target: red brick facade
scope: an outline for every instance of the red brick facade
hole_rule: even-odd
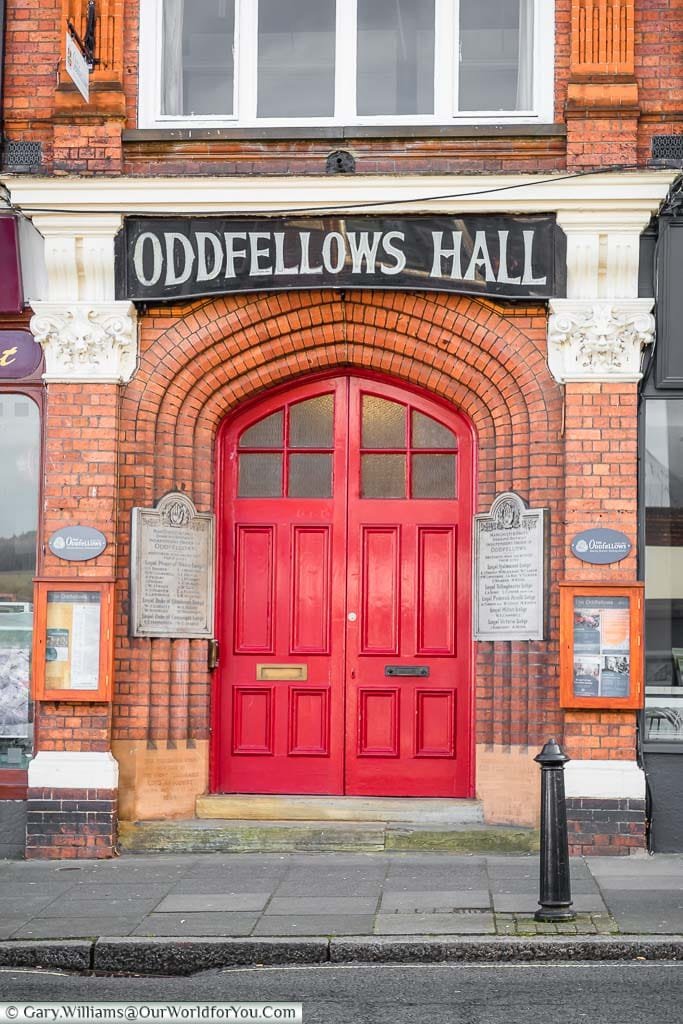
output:
[[[117,591],[114,704],[40,703],[36,713],[37,751],[111,751],[122,761],[122,817],[136,815],[149,751],[186,752],[209,746],[213,687],[204,640],[129,638],[130,515],[134,506],[151,507],[167,490],[185,490],[199,510],[215,510],[215,441],[220,424],[247,398],[309,375],[346,371],[379,374],[438,396],[468,416],[476,434],[477,511],[485,512],[499,492],[515,490],[532,506],[550,509],[549,640],[477,644],[474,685],[476,742],[483,752],[533,752],[553,734],[575,760],[635,761],[636,717],[633,711],[563,711],[558,697],[559,581],[582,579],[627,583],[637,580],[637,383],[580,381],[559,385],[547,366],[548,312],[544,304],[509,304],[439,293],[296,291],[232,296],[141,310],[138,369],[126,383],[50,381],[46,390],[42,539],[66,522],[86,522],[104,533],[109,546],[95,562],[65,563],[41,548],[39,576],[115,578]],[[554,124],[464,127],[449,131],[315,132],[308,137],[258,137],[256,133],[146,132],[137,126],[139,51],[138,1],[106,0],[99,5],[101,62],[91,79],[91,103],[84,105],[63,70],[64,24],[69,15],[81,26],[86,5],[78,0],[8,0],[4,112],[6,139],[42,144],[41,172],[52,180],[76,176],[138,179],[171,176],[197,175],[287,178],[324,174],[328,152],[341,147],[354,154],[357,176],[548,174],[648,164],[653,135],[683,133],[683,7],[674,0],[623,2],[555,0]],[[77,792],[31,789],[29,856],[105,856],[115,845],[115,796],[85,787]],[[572,535],[602,522],[623,531],[635,546],[628,558],[611,566],[588,567],[569,554]],[[580,824],[594,808],[577,800],[573,844],[578,853],[607,844],[620,852],[643,843],[642,825],[627,815],[635,809],[616,800],[616,839],[594,841],[594,822],[582,832]],[[61,812],[65,819],[56,831],[49,826]],[[596,283],[596,299],[611,293]]]

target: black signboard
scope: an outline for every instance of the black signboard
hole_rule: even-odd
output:
[[[299,289],[348,288],[432,290],[499,297],[508,300],[540,300],[565,295],[565,238],[552,215],[508,216],[504,215],[377,217],[373,216],[260,218],[192,217],[187,218],[127,217],[116,241],[117,298],[141,301],[165,301],[229,293]]]

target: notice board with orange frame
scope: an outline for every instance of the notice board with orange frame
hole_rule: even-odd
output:
[[[106,701],[111,700],[113,651],[113,581],[84,580],[62,580],[40,580],[35,582],[35,610],[32,683],[34,700],[89,701]]]
[[[644,587],[642,583],[623,585],[608,583],[561,583],[560,588],[560,704],[567,708],[637,709],[643,706],[643,619]]]

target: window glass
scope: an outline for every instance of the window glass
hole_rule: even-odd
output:
[[[24,768],[28,762],[32,748],[32,710],[29,699],[29,678],[33,623],[33,579],[36,568],[36,538],[39,498],[40,424],[38,408],[30,398],[20,394],[0,393],[0,472],[4,493],[13,499],[0,502],[0,768]]]
[[[335,73],[335,40],[336,0],[258,0],[258,117],[295,117],[334,116]]]
[[[382,454],[370,454],[361,456],[361,498],[389,499],[406,498],[406,460],[404,455]]]
[[[357,112],[361,115],[401,115],[434,113],[434,49],[435,21],[434,0],[358,0],[357,19]]]
[[[238,497],[244,498],[267,497],[282,497],[282,454],[260,454],[240,454],[239,459],[239,472]]]
[[[281,448],[283,444],[283,412],[280,410],[256,422],[240,436],[240,448]]]
[[[333,448],[334,409],[334,395],[326,394],[290,406],[289,445],[293,448]]]
[[[411,498],[453,499],[456,497],[456,464],[455,455],[447,454],[414,454],[411,458]]]
[[[503,111],[528,110],[532,108],[533,0],[460,0],[460,40],[459,107],[461,111]]]
[[[401,404],[370,395],[363,395],[362,400],[361,425],[361,443],[363,448],[405,448],[406,442],[406,408]]]
[[[292,454],[289,458],[288,496],[304,498],[332,498],[332,456],[328,454],[311,454]]]
[[[440,449],[457,449],[457,437],[452,431],[435,420],[414,409],[411,414],[412,428],[412,447],[419,449],[435,448]]]
[[[651,400],[646,402],[645,449],[645,540],[646,684],[645,740],[683,743],[683,400]]]
[[[186,0],[164,0],[162,26],[163,40],[162,115],[233,115],[235,0],[195,0],[194,4]]]

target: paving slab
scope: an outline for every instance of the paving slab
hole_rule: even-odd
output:
[[[35,918],[54,918],[58,916],[67,919],[87,918],[102,919],[100,926],[99,933],[106,930],[102,922],[113,917],[130,917],[134,916],[139,919],[152,912],[157,904],[158,900],[142,900],[131,898],[118,899],[114,898],[98,900],[94,899],[66,898],[51,902],[49,906],[34,914]],[[59,913],[54,912],[58,907]]]
[[[248,936],[259,918],[257,914],[210,912],[196,913],[175,913],[153,914],[147,917],[131,933],[140,936]]]
[[[117,900],[125,899],[136,900],[161,900],[170,890],[172,883],[119,883],[111,884],[109,880],[104,879],[100,881],[85,881],[76,883],[65,892],[63,899],[100,900],[112,899]],[[49,889],[53,890],[52,884]]]
[[[252,893],[201,895],[179,895],[175,894],[165,897],[155,908],[155,915],[167,913],[238,912],[257,912],[263,910],[270,898],[270,892],[254,892]]]
[[[377,900],[382,890],[382,878],[370,880],[349,877],[319,879],[315,877],[307,881],[303,880],[292,881],[288,878],[278,884],[274,894],[279,898],[294,897],[365,897]]]
[[[378,914],[375,920],[375,933],[379,935],[428,935],[451,934],[495,934],[495,921],[492,913],[469,914],[456,913],[444,914],[417,913],[413,914],[401,913],[403,914]]]
[[[130,935],[140,921],[140,916],[108,917],[105,922],[99,916],[90,918],[52,918],[38,919],[34,918],[15,932],[13,938],[27,939],[96,938],[104,931],[109,935],[118,936]]]
[[[491,906],[491,899],[487,889],[481,890],[449,890],[406,892],[384,892],[380,906],[380,913],[401,912],[419,912],[434,913],[455,911],[461,909],[481,909],[488,910]]]
[[[336,914],[320,914],[308,915],[299,914],[279,917],[275,916],[264,917],[255,925],[253,936],[288,936],[371,935],[374,919],[372,915]]]
[[[677,895],[683,888],[683,866],[677,875],[648,875],[641,877],[635,876],[626,878],[622,876],[604,876],[599,879],[600,890],[607,892],[627,891],[631,893],[637,892],[660,891],[676,892]]]
[[[330,898],[322,897],[290,897],[288,898],[273,898],[266,909],[266,915],[313,915],[317,914],[332,915],[354,915],[373,914],[377,907],[377,900],[373,898],[335,897]]]

